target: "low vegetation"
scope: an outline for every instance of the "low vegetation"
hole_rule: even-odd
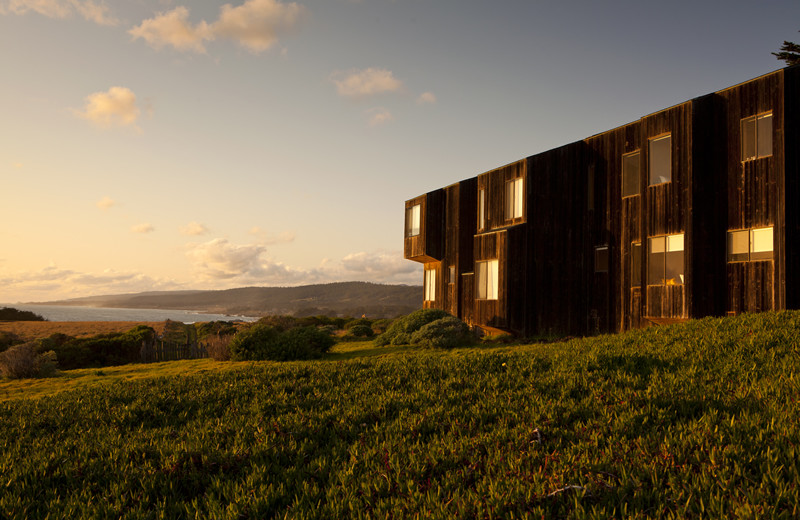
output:
[[[0,310],[0,321],[47,321],[43,317],[30,311],[25,311],[3,306]]]
[[[0,517],[228,518],[395,517],[476,518],[795,518],[800,516],[800,383],[800,312],[782,312],[698,321],[607,336],[543,344],[442,350],[346,343],[336,347],[320,361],[216,364],[220,369],[184,376],[100,383],[38,399],[15,399],[0,404]],[[177,367],[214,361],[204,360],[160,364]]]
[[[420,309],[405,316],[398,318],[389,326],[385,332],[376,338],[375,344],[379,346],[390,345],[400,345],[412,343],[412,334],[417,331],[425,325],[434,321],[452,316],[445,311],[437,309]]]

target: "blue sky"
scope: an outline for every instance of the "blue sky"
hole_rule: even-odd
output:
[[[237,0],[232,2],[163,0],[0,0],[0,112],[0,174],[3,184],[0,212],[0,301],[38,301],[68,297],[147,290],[224,288],[251,285],[289,285],[347,280],[420,284],[421,265],[402,260],[403,200],[513,161],[601,132],[672,105],[764,74],[783,66],[771,54],[785,40],[800,41],[800,1],[727,1],[723,2],[359,0]]]

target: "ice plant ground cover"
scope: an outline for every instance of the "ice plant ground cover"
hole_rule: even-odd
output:
[[[324,361],[244,364],[229,370],[94,384],[35,399],[11,399],[0,404],[0,518],[118,517],[123,518],[403,518],[543,518],[654,518],[795,518],[800,516],[800,312],[783,312],[696,321],[617,335],[525,346],[437,351],[395,347],[363,357],[333,353]]]

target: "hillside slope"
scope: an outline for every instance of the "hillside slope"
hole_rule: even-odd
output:
[[[332,314],[358,316],[365,314],[371,317],[394,317],[420,308],[422,304],[422,286],[376,284],[364,282],[341,282],[293,287],[250,287],[225,290],[203,291],[150,292],[146,293],[89,297],[44,303],[50,304],[104,307],[193,310],[224,314],[257,316],[271,314],[292,314],[303,315]]]

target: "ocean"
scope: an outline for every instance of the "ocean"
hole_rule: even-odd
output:
[[[183,310],[150,309],[103,308],[68,306],[19,304],[0,304],[0,307],[11,307],[16,309],[34,312],[50,321],[149,321],[156,322],[168,320],[190,323],[214,321],[230,321],[234,320],[251,322],[256,321],[258,317],[236,316],[217,314],[209,314]]]

